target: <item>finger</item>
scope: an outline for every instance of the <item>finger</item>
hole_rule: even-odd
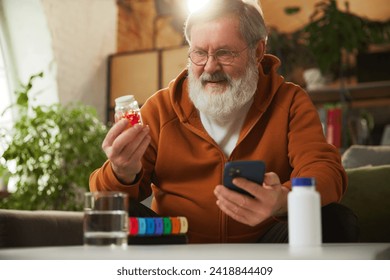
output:
[[[104,150],[112,145],[116,138],[125,130],[127,126],[129,121],[126,119],[122,119],[122,120],[116,123],[108,132],[102,144],[102,146],[103,150]]]
[[[276,173],[272,172],[267,172],[269,173],[265,173],[263,185],[263,187],[268,188],[273,186],[280,185],[281,183],[279,177]]]
[[[218,200],[231,204],[232,208],[240,207],[249,210],[251,213],[253,210],[253,203],[252,198],[245,194],[242,194],[235,191],[229,189],[222,185],[218,185],[215,189],[214,192]]]
[[[251,194],[251,195],[256,197],[256,193],[257,195],[260,188],[261,189],[262,186],[256,183],[241,177],[237,177],[232,180],[233,184],[242,189],[246,191]]]
[[[266,174],[265,172],[264,179],[264,183],[268,185],[276,185],[280,184],[280,180],[278,175],[276,173],[272,172],[267,172]]]
[[[216,202],[219,208],[226,214],[236,220],[241,222],[241,221],[245,220],[245,218],[243,215],[242,217],[243,211],[240,211],[240,208],[236,205],[230,203],[226,203],[226,201],[221,200],[217,200],[217,202]]]
[[[148,133],[148,129],[145,129],[146,132],[139,133],[134,141],[126,145],[122,152],[110,158],[112,167],[114,171],[119,178],[121,176],[123,182],[133,181],[133,179],[125,180],[126,174],[137,174],[141,170],[142,166],[141,159],[147,148],[151,140],[151,138]]]
[[[139,160],[142,156],[150,142],[149,128],[147,127],[146,127],[142,129],[142,131],[135,135],[135,138],[134,138],[126,145],[125,150],[123,154],[128,156],[126,157],[130,159],[132,158],[135,160]]]
[[[216,201],[217,206],[227,215],[233,219],[241,223],[253,226],[254,224],[255,226],[255,221],[251,221],[256,215],[247,209],[229,201],[230,200],[225,200],[222,198]]]
[[[146,135],[135,149],[130,155],[129,153],[129,157],[128,161],[137,161],[141,159],[146,150],[150,143],[151,139],[152,138],[148,135]]]
[[[114,141],[112,145],[112,152],[111,157],[115,157],[121,155],[128,157],[132,155],[141,142],[149,133],[149,127],[144,126],[140,125],[136,125],[136,126],[129,128],[117,137]]]
[[[233,183],[240,188],[246,191],[252,195],[254,200],[259,202],[266,203],[267,200],[269,200],[269,196],[271,195],[270,190],[273,190],[276,185],[272,186],[266,185],[265,184],[264,182],[262,186],[258,184],[241,177],[236,177],[238,178],[234,178]],[[273,180],[273,182],[278,182],[278,180]]]

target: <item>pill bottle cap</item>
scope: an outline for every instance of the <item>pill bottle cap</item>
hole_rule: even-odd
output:
[[[125,104],[135,101],[134,95],[124,95],[126,96],[122,96],[115,99],[115,103],[118,104]]]
[[[295,187],[315,186],[316,182],[315,183],[315,178],[307,177],[297,177],[292,179],[292,186]]]

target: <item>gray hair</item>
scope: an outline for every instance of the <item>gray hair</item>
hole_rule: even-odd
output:
[[[230,15],[237,17],[239,20],[239,31],[250,48],[252,48],[261,40],[266,40],[267,36],[267,30],[260,6],[247,3],[242,0],[212,0],[201,9],[189,15],[184,26],[184,34],[187,41],[190,45],[191,38],[190,33],[193,26],[197,24],[212,21]]]

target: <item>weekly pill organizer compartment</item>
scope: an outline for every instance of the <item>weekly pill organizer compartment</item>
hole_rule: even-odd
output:
[[[128,244],[184,244],[188,243],[187,236],[186,236],[188,229],[188,220],[184,217],[129,217]]]

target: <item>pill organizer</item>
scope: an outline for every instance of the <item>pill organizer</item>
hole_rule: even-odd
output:
[[[187,218],[180,216],[178,217],[129,217],[129,228],[128,232],[130,236],[158,236],[181,235],[185,235],[188,230],[188,223]]]

